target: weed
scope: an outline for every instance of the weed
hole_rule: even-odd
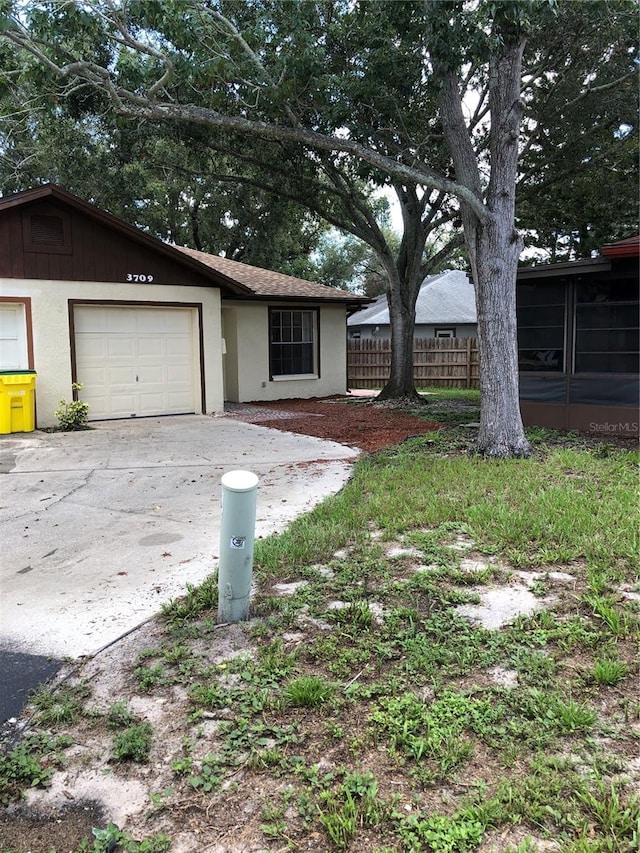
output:
[[[88,429],[88,415],[90,407],[89,403],[78,400],[69,402],[62,398],[58,403],[58,408],[54,411],[54,415],[58,420],[58,429],[61,431],[72,431]],[[79,391],[84,387],[82,383],[73,382],[72,389],[75,392]]]
[[[254,669],[260,683],[274,686],[290,674],[296,663],[296,658],[294,653],[285,653],[282,641],[278,639],[267,645],[259,648],[257,659],[257,665]]]
[[[56,762],[56,751],[69,745],[71,741],[67,738],[60,738],[52,739],[45,735],[37,734],[29,736],[13,749],[5,753],[0,751],[0,803],[6,805],[11,801],[20,797],[25,788],[44,787],[49,784]]]
[[[38,724],[42,726],[57,726],[63,724],[70,724],[75,723],[83,710],[83,700],[91,693],[85,684],[73,687],[62,686],[52,690],[44,687],[32,696],[31,702],[38,712],[37,717]]]
[[[162,833],[147,838],[141,841],[136,841],[127,833],[123,831],[111,821],[104,829],[93,828],[92,833],[95,839],[94,846],[90,853],[105,853],[105,851],[119,850],[123,853],[164,853],[169,850],[171,843],[170,837]]]
[[[625,610],[617,606],[614,597],[609,595],[602,595],[598,593],[587,593],[584,597],[585,602],[591,607],[593,614],[605,624],[616,637],[624,638],[630,634],[632,621],[631,614]]]
[[[346,635],[357,637],[361,632],[370,631],[373,625],[373,615],[366,601],[351,602],[347,607],[331,611],[331,617]]]
[[[426,849],[434,853],[464,853],[477,847],[484,835],[484,826],[478,821],[463,814],[454,815],[450,817],[438,814],[433,814],[428,817],[409,815],[395,814],[399,835],[409,853],[417,853]]]
[[[116,701],[110,708],[107,715],[107,722],[109,727],[113,729],[117,729],[129,727],[135,722],[136,718],[134,714],[129,709],[124,701]]]
[[[169,602],[162,605],[162,614],[165,620],[170,623],[192,620],[199,617],[204,613],[217,610],[218,600],[218,581],[217,574],[212,574],[199,586],[187,584],[187,595]]]
[[[342,800],[329,793],[325,793],[322,797],[322,804],[320,808],[320,822],[324,827],[332,842],[339,850],[346,850],[356,832],[358,822],[358,806],[354,798],[348,792]]]
[[[114,734],[113,741],[113,759],[117,762],[124,762],[129,761],[137,763],[147,763],[150,754],[152,741],[152,725],[148,722],[142,722],[128,727],[122,731]]]
[[[591,677],[594,682],[601,685],[616,685],[625,678],[629,671],[627,664],[623,661],[619,660],[605,659],[600,659],[595,662],[591,673]]]
[[[606,784],[598,779],[593,790],[580,791],[576,792],[576,798],[587,814],[590,821],[594,822],[603,836],[608,840],[609,844],[606,849],[612,851],[622,851],[633,848],[630,843],[640,841],[640,797],[632,794],[625,803],[618,788],[614,783]]]
[[[285,695],[287,703],[293,707],[317,707],[323,705],[331,699],[335,692],[335,688],[332,684],[317,676],[301,676],[291,681],[290,681],[285,690]]]
[[[189,784],[196,789],[208,794],[218,788],[221,783],[224,772],[225,763],[218,755],[212,754],[208,754],[202,760],[197,772],[188,777]]]
[[[145,667],[141,666],[134,669],[134,676],[137,680],[140,688],[143,692],[149,692],[156,687],[163,686],[169,683],[167,672],[161,664],[157,664],[152,667]]]
[[[418,762],[428,759],[436,763],[441,777],[446,777],[450,771],[469,757],[473,746],[461,738],[464,729],[468,728],[483,731],[496,717],[488,703],[459,695],[452,692],[446,692],[442,698],[427,706],[411,693],[381,700],[378,709],[373,711],[369,719],[375,731],[386,733],[389,737],[392,749]]]
[[[519,710],[525,717],[535,721],[539,736],[545,732],[551,732],[563,735],[571,734],[580,730],[587,730],[592,728],[596,719],[596,712],[585,703],[579,703],[572,699],[565,699],[554,692],[546,692],[537,688],[532,688],[515,698],[510,696],[510,703],[518,706]]]
[[[194,765],[194,761],[189,755],[187,757],[175,760],[171,766],[173,772],[180,776],[188,776],[193,773]]]

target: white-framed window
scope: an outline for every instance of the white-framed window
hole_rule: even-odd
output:
[[[303,376],[319,376],[318,351],[319,321],[319,313],[317,309],[269,308],[270,372],[271,378]]]
[[[441,328],[437,327],[434,331],[434,338],[456,338],[456,329],[453,327],[443,327]]]
[[[0,370],[25,370],[29,369],[25,307],[23,302],[0,302]]]

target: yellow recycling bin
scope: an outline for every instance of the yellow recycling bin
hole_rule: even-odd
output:
[[[36,372],[32,370],[25,370],[21,371],[0,371],[0,434],[4,434],[20,432],[32,432],[35,428],[35,390]]]

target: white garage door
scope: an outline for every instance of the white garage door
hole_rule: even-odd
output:
[[[74,314],[77,380],[84,385],[79,397],[90,404],[89,420],[170,414],[194,413],[195,409],[195,363],[193,309],[128,306],[76,306]]]

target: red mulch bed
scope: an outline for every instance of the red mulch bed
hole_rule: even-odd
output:
[[[397,443],[409,437],[420,435],[439,429],[442,425],[403,412],[388,405],[378,403],[374,400],[339,397],[283,400],[264,403],[256,402],[235,408],[230,414],[234,417],[280,430],[319,437],[372,452]]]

